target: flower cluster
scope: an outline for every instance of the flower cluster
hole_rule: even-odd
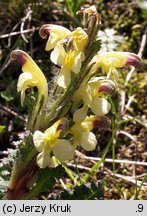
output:
[[[83,29],[79,27],[75,30],[71,32],[67,29],[57,25],[52,25],[48,24],[50,25],[44,25],[40,30],[40,34],[42,38],[46,37],[46,36],[50,35],[45,49],[48,51],[52,49],[54,49],[51,54],[51,61],[55,64],[61,66],[61,70],[58,79],[58,85],[64,88],[66,88],[70,85],[71,81],[71,71],[77,74],[80,72],[81,64],[84,59],[84,49],[85,49],[88,38],[87,34],[86,33]]]
[[[136,67],[141,65],[141,60],[137,55],[126,52],[102,52],[98,53],[100,45],[99,39],[97,42],[97,32],[99,28],[100,21],[100,17],[93,5],[92,7],[79,11],[78,14],[82,16],[84,28],[79,27],[72,31],[62,26],[51,24],[46,24],[41,27],[39,33],[42,38],[47,39],[45,50],[47,51],[51,51],[50,56],[51,61],[60,67],[60,69],[55,83],[57,87],[48,96],[48,84],[42,72],[28,54],[20,50],[16,50],[12,52],[11,57],[18,60],[22,65],[23,72],[20,76],[18,82],[18,89],[21,93],[21,102],[24,103],[25,93],[26,89],[34,87],[37,87],[38,92],[36,105],[32,109],[32,123],[30,128],[33,134],[33,143],[38,153],[37,158],[37,163],[40,168],[44,168],[52,165],[53,155],[62,162],[73,158],[75,149],[80,146],[87,151],[91,151],[95,149],[97,144],[97,140],[92,130],[98,127],[106,129],[110,127],[111,123],[107,115],[111,108],[111,106],[107,99],[116,92],[119,75],[117,69],[129,64]],[[103,76],[99,76],[98,71],[101,71]],[[58,87],[61,91],[56,91]]]

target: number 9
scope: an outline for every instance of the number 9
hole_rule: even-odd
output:
[[[138,204],[138,212],[142,212],[143,210],[143,204]]]

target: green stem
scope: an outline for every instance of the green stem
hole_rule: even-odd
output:
[[[114,159],[115,161],[115,142],[116,132],[118,128],[119,124],[118,126],[119,115],[113,102],[112,98],[109,98],[109,101],[111,105],[113,113],[114,113],[114,118],[112,118],[112,160],[113,158],[112,169],[115,177],[115,164]],[[117,120],[117,124],[116,122]]]
[[[109,150],[113,140],[113,136],[112,135],[102,155],[101,160],[94,164],[94,165],[89,171],[82,179],[83,182],[85,182],[89,180],[90,176],[96,174],[96,173],[99,169],[101,165],[105,160],[105,158]]]
[[[44,123],[44,127],[47,128],[58,119],[63,117],[66,116],[69,111],[71,107],[71,99],[73,94],[80,86],[84,79],[88,73],[90,69],[88,66],[89,63],[95,54],[99,49],[99,42],[95,41],[88,49],[88,51],[86,48],[85,55],[85,59],[83,63],[82,67],[79,74],[78,75],[72,74],[72,81],[66,90],[52,103],[47,112],[47,114],[45,117]],[[55,93],[56,92],[52,93],[52,97],[55,97]],[[55,88],[54,90],[56,91],[57,89]],[[49,97],[50,99],[50,96]]]
[[[17,162],[12,171],[11,176],[9,183],[9,188],[12,189],[13,189],[13,185],[15,185],[15,181],[18,176],[21,176],[21,172],[22,174],[26,168],[26,167],[30,166],[30,163],[34,158],[37,154],[37,152],[35,148],[34,147],[33,145],[28,153],[29,154],[25,157],[22,156]]]
[[[112,158],[113,160],[112,167],[114,175],[115,177],[115,160],[114,162],[115,158],[115,122],[113,118],[112,121]]]

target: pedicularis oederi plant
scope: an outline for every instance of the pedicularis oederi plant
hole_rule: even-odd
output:
[[[33,198],[42,191],[42,186],[49,183],[53,177],[56,178],[57,173],[53,174],[56,166],[65,164],[65,162],[74,158],[75,150],[79,145],[87,151],[91,151],[95,149],[97,144],[97,140],[95,134],[91,131],[98,127],[106,129],[111,127],[111,122],[107,115],[111,109],[111,106],[107,99],[117,91],[119,75],[117,68],[123,67],[129,65],[136,67],[141,65],[141,60],[137,55],[127,52],[99,52],[101,43],[97,36],[100,25],[100,16],[97,12],[95,6],[90,7],[76,12],[82,19],[82,27],[77,28],[72,31],[62,26],[51,24],[46,24],[41,27],[39,33],[42,38],[47,40],[45,49],[49,54],[51,61],[60,68],[56,76],[52,85],[52,89],[48,90],[49,85],[42,71],[36,64],[28,54],[21,50],[14,50],[11,54],[11,60],[17,60],[22,66],[22,72],[19,77],[17,88],[21,95],[21,104],[28,105],[28,109],[29,113],[28,118],[27,130],[23,139],[18,146],[17,158],[13,166],[5,198],[8,199],[28,199]]]

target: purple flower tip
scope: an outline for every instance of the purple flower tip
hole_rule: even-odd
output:
[[[16,60],[22,65],[24,65],[27,61],[27,57],[26,53],[21,50],[15,50],[11,52],[11,58],[12,60]]]
[[[142,61],[140,57],[138,55],[134,54],[130,54],[128,58],[127,57],[126,65],[131,65],[135,67],[135,68],[143,66],[142,65]]]

